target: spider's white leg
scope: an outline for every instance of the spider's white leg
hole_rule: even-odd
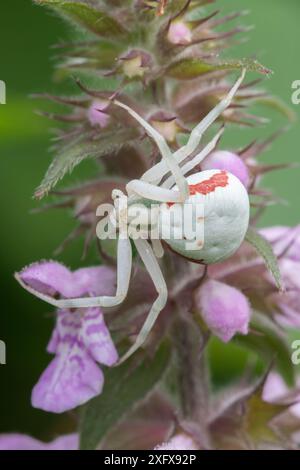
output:
[[[130,239],[119,239],[118,244],[117,288],[116,296],[85,297],[87,298],[59,299],[55,299],[47,295],[37,291],[23,282],[19,275],[16,275],[16,278],[23,288],[35,296],[60,309],[69,308],[107,307],[112,307],[121,304],[126,296],[128,291],[131,273],[132,263],[132,251]]]
[[[160,240],[158,239],[151,239],[152,246],[153,250],[154,253],[157,258],[162,258],[164,254],[164,249]]]
[[[230,105],[234,96],[241,84],[246,74],[246,70],[244,68],[240,77],[229,92],[227,96],[211,110],[208,114],[192,131],[187,144],[182,147],[172,155],[179,164],[195,151],[201,140],[203,134],[214,122]],[[144,173],[141,180],[158,184],[164,176],[168,173],[169,169],[164,161],[161,161]]]
[[[138,196],[150,200],[161,202],[181,202],[180,192],[177,190],[173,190],[162,188],[146,182],[139,180],[132,180],[126,185],[126,189],[129,197]]]
[[[143,345],[159,314],[165,306],[167,302],[168,294],[166,283],[163,276],[157,260],[149,244],[146,240],[138,239],[133,240],[145,266],[151,277],[157,291],[158,295],[157,299],[155,300],[143,326],[137,337],[135,342],[132,346],[118,362],[117,365],[123,362],[127,359],[137,350]]]
[[[164,137],[145,120],[138,114],[133,110],[125,104],[118,101],[113,101],[116,105],[126,110],[133,118],[137,120],[155,142],[161,152],[162,158],[165,162],[168,169],[173,175],[180,193],[182,203],[188,198],[189,194],[188,188],[186,180],[182,174],[181,170],[168,145]]]
[[[206,156],[210,154],[217,144],[220,138],[224,131],[224,127],[219,130],[219,131],[215,136],[204,148],[200,153],[196,155],[193,159],[182,166],[182,171],[185,176],[189,171],[190,171],[197,165],[201,163],[201,162]],[[174,179],[171,175],[162,185],[161,187],[166,188],[171,188],[174,184],[175,183]]]
[[[186,145],[181,148],[174,154],[179,162],[183,160],[190,154],[195,151],[201,140],[203,134],[218,118],[231,104],[232,100],[245,77],[246,69],[243,69],[242,74],[231,89],[225,98],[212,109],[207,115],[192,131],[189,139]]]

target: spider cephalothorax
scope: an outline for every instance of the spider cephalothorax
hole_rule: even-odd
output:
[[[132,180],[126,186],[126,194],[114,189],[112,195],[119,225],[117,276],[117,291],[115,296],[92,297],[57,300],[38,292],[25,284],[19,277],[19,282],[28,290],[38,297],[59,308],[113,307],[121,303],[127,295],[131,275],[132,261],[132,247],[130,237],[127,231],[128,209],[144,202],[147,207],[151,201],[159,208],[155,221],[160,223],[159,235],[155,240],[151,239],[152,245],[143,237],[131,237],[142,260],[156,288],[158,295],[135,342],[119,363],[131,356],[145,341],[159,314],[166,304],[168,296],[167,286],[161,271],[157,258],[164,255],[160,240],[164,240],[171,249],[191,260],[209,264],[224,260],[237,250],[244,238],[248,226],[249,216],[249,203],[247,191],[241,182],[233,175],[225,171],[209,170],[187,176],[215,147],[224,129],[221,129],[216,135],[200,152],[191,157],[198,148],[202,135],[230,104],[245,75],[244,71],[227,96],[193,129],[186,145],[172,153],[164,138],[151,125],[125,104],[115,101],[114,104],[124,109],[143,126],[147,133],[156,143],[162,156],[161,161],[145,172],[139,180]],[[184,237],[177,237],[176,216],[174,220],[168,216],[171,209],[176,215],[186,203],[193,207],[202,206],[202,212],[192,223],[204,230],[199,235],[190,240],[188,246]],[[168,237],[164,236],[162,229],[165,223],[171,225]]]

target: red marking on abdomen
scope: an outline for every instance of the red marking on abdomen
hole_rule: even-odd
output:
[[[206,195],[214,191],[216,188],[221,187],[226,187],[228,184],[228,175],[225,170],[223,170],[208,179],[200,182],[193,185],[189,185],[189,191],[190,195],[200,194],[205,195]],[[170,207],[175,203],[168,203],[169,207]]]
[[[214,175],[210,178],[194,185],[189,185],[189,189],[190,195],[201,194],[206,195],[214,191],[216,188],[221,187],[226,187],[228,184],[228,174],[224,170]]]

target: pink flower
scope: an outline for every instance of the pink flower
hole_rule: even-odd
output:
[[[181,433],[182,434],[178,434],[171,438],[168,442],[160,444],[161,445],[156,446],[154,450],[198,450],[198,448],[192,438],[185,434]]]
[[[56,325],[47,348],[49,353],[55,354],[55,357],[40,378],[32,393],[32,405],[37,408],[56,413],[60,413],[78,406],[88,401],[95,396],[101,393],[104,381],[103,374],[96,362],[110,367],[117,362],[118,355],[107,328],[100,308],[87,308],[89,309],[63,310],[58,310],[57,315]],[[79,297],[85,295],[112,295],[114,290],[115,274],[114,270],[106,267],[88,268],[79,269],[73,273],[57,262],[51,261],[33,264],[22,271],[19,276],[23,283],[40,292],[53,296],[59,295],[64,298]]]
[[[213,280],[209,280],[195,291],[195,302],[199,311],[207,325],[215,335],[225,342],[229,342],[236,333],[248,334],[248,329],[251,313],[250,306],[248,300],[242,292],[235,288],[221,282]]]
[[[263,229],[260,232],[272,245],[275,253],[278,257],[288,259],[295,261],[300,261],[300,225],[294,227],[280,226],[276,226]]]
[[[71,434],[59,437],[49,443],[45,443],[37,440],[29,436],[22,434],[0,434],[0,450],[39,450],[37,451],[46,450],[77,450],[79,446],[79,439],[77,434]]]
[[[190,29],[186,23],[182,21],[172,21],[169,28],[168,33],[168,40],[173,44],[189,44],[192,40],[192,33]]]
[[[249,185],[250,179],[248,169],[246,165],[241,158],[237,155],[231,152],[227,151],[215,151],[205,158],[201,165],[201,170],[219,169],[228,171],[237,177],[247,189]]]
[[[99,126],[100,128],[104,128],[108,125],[110,118],[105,112],[101,112],[101,111],[105,111],[107,107],[107,102],[104,100],[96,99],[98,100],[94,100],[88,110],[88,117],[89,121],[92,126]]]
[[[265,383],[262,396],[265,401],[271,403],[287,405],[291,405],[289,408],[289,412],[295,416],[295,417],[300,419],[300,376],[297,380],[295,389],[289,389],[284,380],[277,372],[272,371],[269,374]]]
[[[300,283],[299,279],[300,267],[300,226],[292,227],[277,226],[261,230],[261,234],[272,244],[273,250],[277,257],[284,287],[286,292],[280,292],[276,291],[270,294],[268,298],[269,302],[273,306],[275,310],[274,314],[277,321],[283,326],[300,328],[300,303],[299,299],[300,291]]]

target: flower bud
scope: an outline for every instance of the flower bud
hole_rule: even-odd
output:
[[[167,36],[170,43],[178,45],[185,45],[191,43],[192,39],[192,32],[187,23],[181,20],[182,21],[173,21],[171,22],[168,30],[168,34]]]
[[[179,132],[184,132],[185,130],[178,121],[177,117],[170,113],[163,111],[159,111],[150,116],[149,121],[153,127],[155,127],[158,132],[170,143],[176,142],[176,137]]]
[[[236,333],[248,334],[248,329],[251,313],[250,306],[248,300],[242,292],[235,288],[218,281],[213,280],[209,280],[195,291],[195,302],[198,309],[207,325],[211,329],[212,333],[218,337],[224,342],[229,342]]]
[[[134,78],[143,77],[149,68],[152,61],[150,55],[143,51],[139,50],[132,50],[125,55],[124,55],[119,58],[123,63],[123,72],[126,77],[130,79]]]
[[[231,152],[227,151],[215,151],[208,156],[201,164],[201,169],[204,170],[216,169],[225,170],[231,173],[237,177],[247,189],[249,182],[250,178],[247,166],[239,156]]]
[[[98,126],[101,128],[105,128],[109,124],[110,118],[105,112],[101,112],[101,111],[105,111],[108,105],[106,101],[104,100],[99,99],[95,99],[90,106],[87,113],[88,119],[91,125],[95,127]]]

